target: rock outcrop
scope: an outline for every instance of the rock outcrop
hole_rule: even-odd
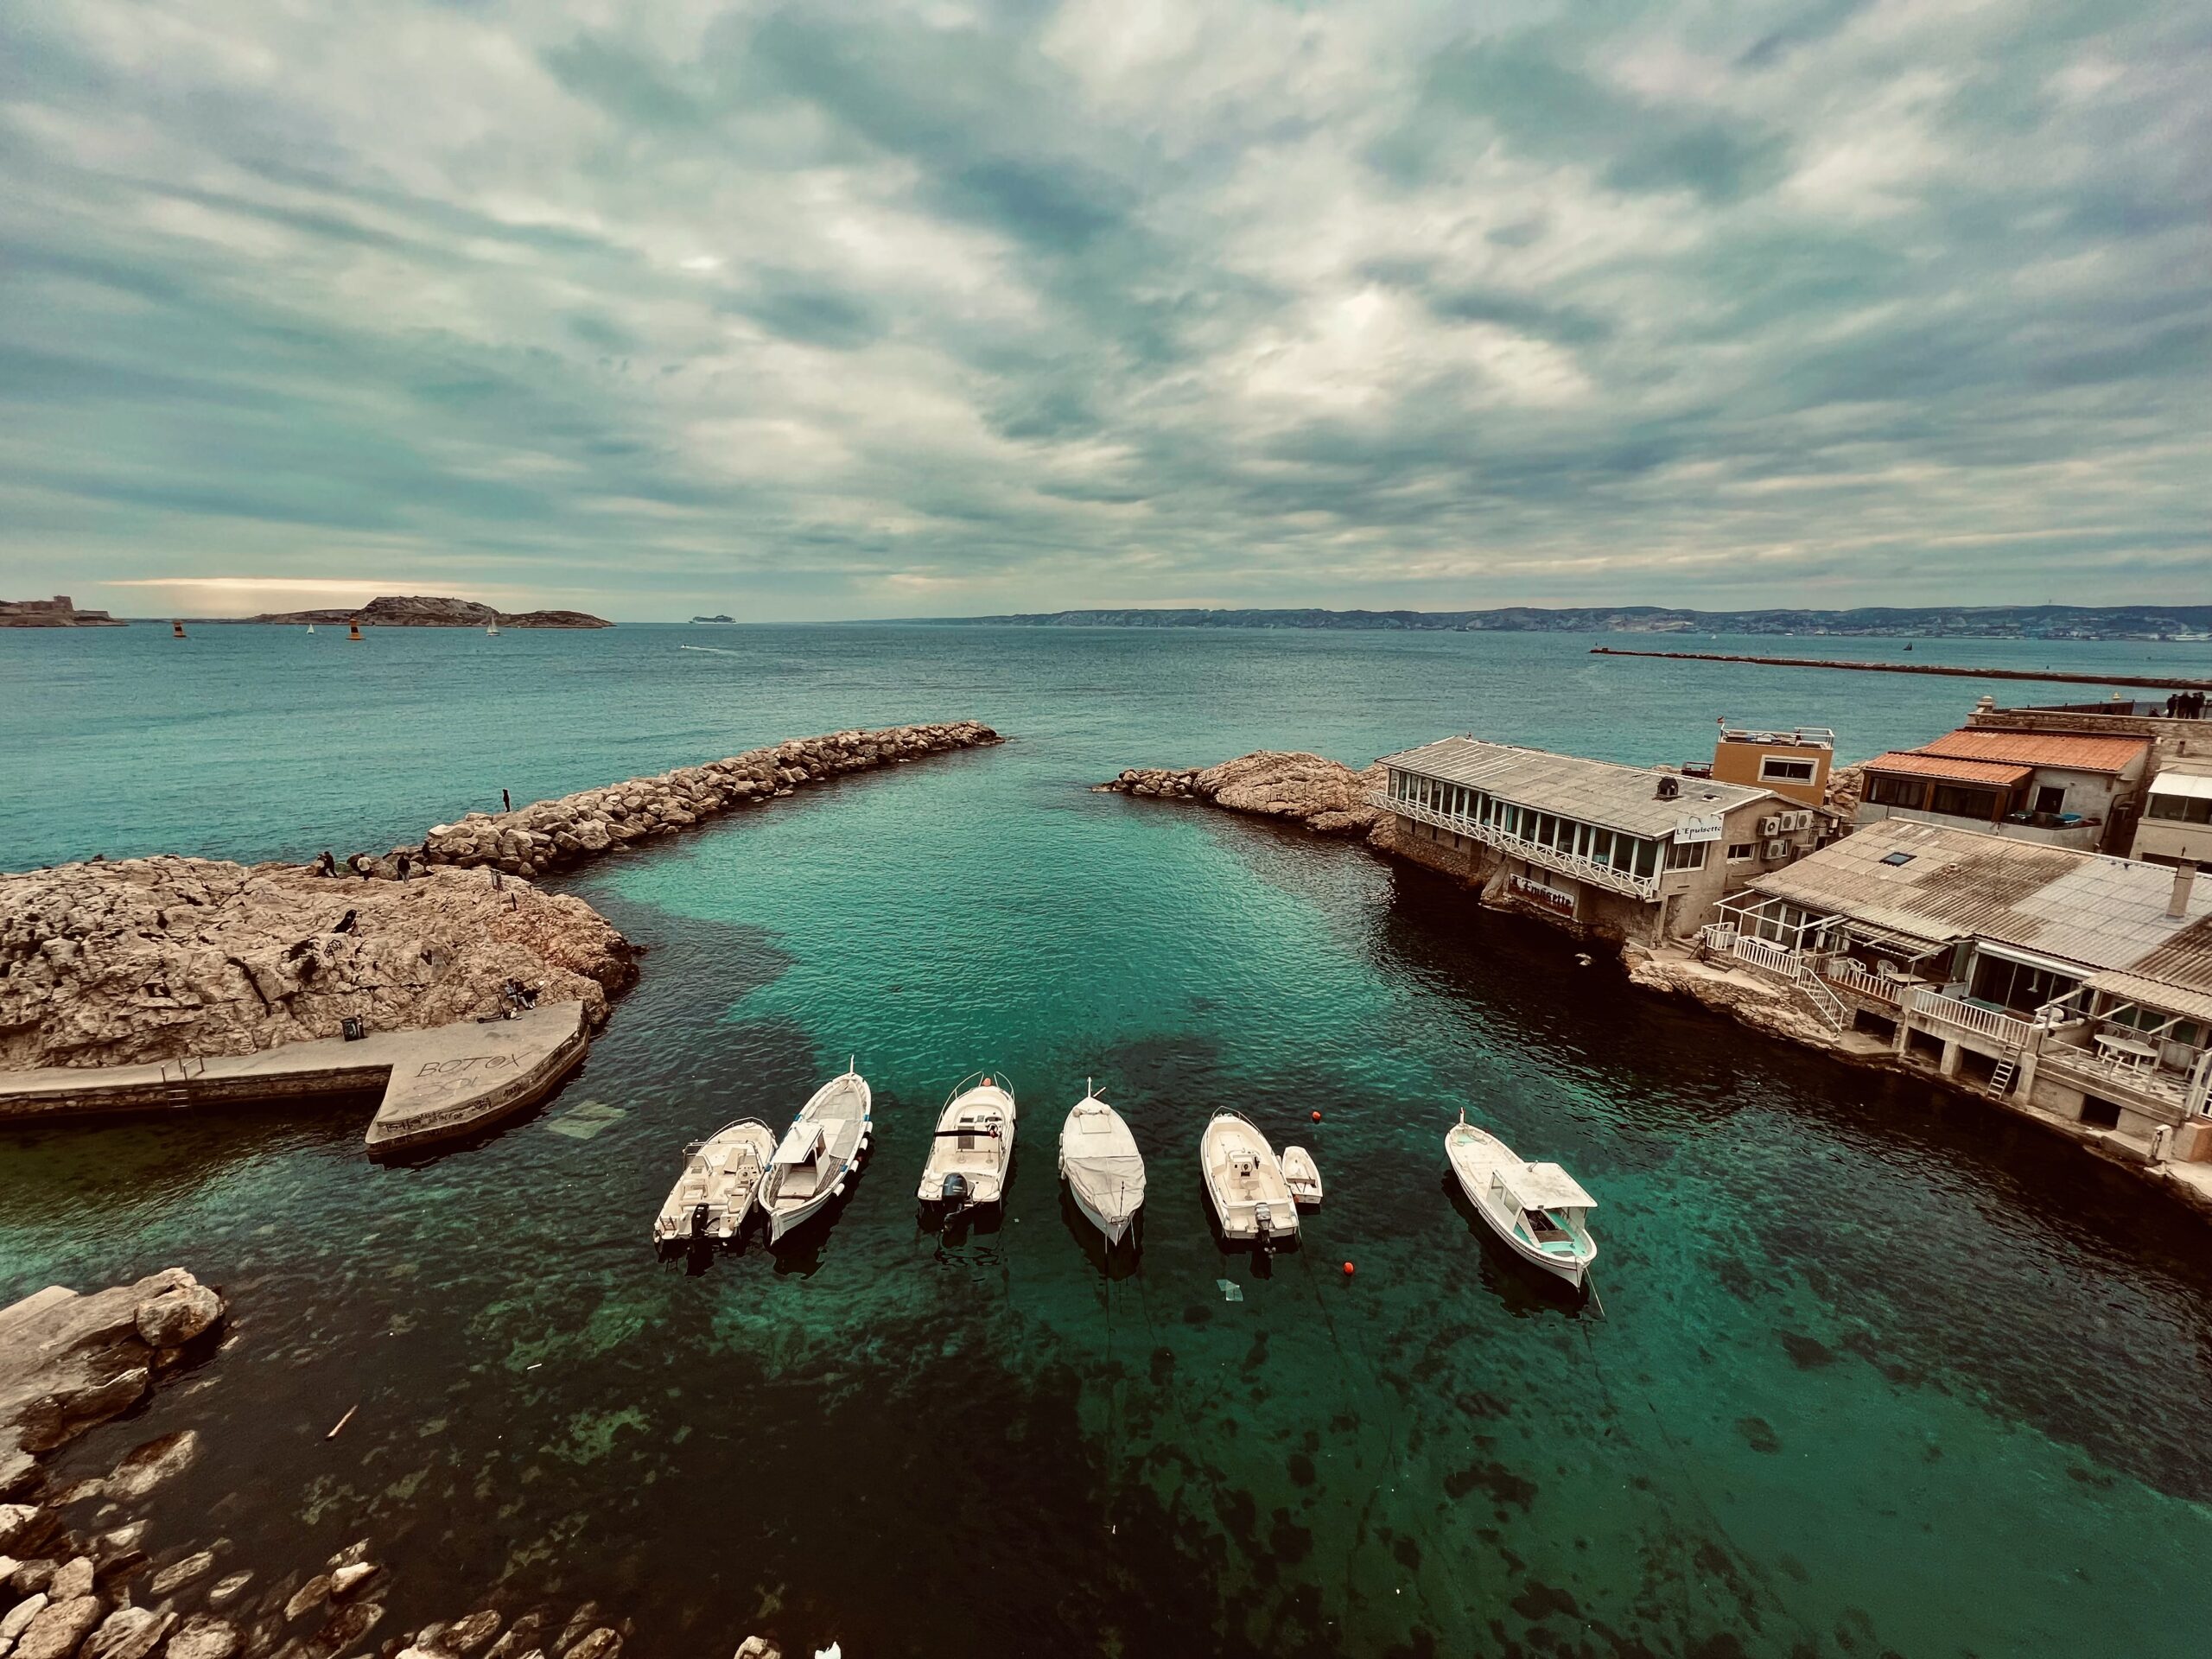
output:
[[[190,1345],[219,1328],[226,1310],[219,1296],[182,1269],[172,1268],[128,1285],[84,1295],[54,1286],[0,1311],[0,1497],[15,1497],[36,1482],[36,1459],[93,1425],[131,1408],[147,1394],[156,1376],[177,1363]],[[119,1497],[141,1498],[192,1459],[197,1440],[188,1433],[151,1443],[125,1460],[111,1479]],[[29,1557],[47,1530],[34,1510],[0,1509],[0,1528],[10,1552]],[[83,1594],[65,1567],[45,1589],[51,1604],[66,1599],[54,1588]],[[207,1316],[180,1323],[168,1311],[181,1295]],[[149,1342],[148,1330],[164,1340]]]
[[[165,857],[68,865],[0,879],[0,1069],[120,1065],[249,1053],[283,1043],[340,1035],[346,1019],[359,1016],[374,1031],[415,1029],[491,1017],[506,1010],[511,981],[545,1002],[582,1000],[594,1025],[635,974],[633,951],[620,933],[582,900],[480,870],[428,870],[405,881],[318,875],[306,868]]]
[[[1384,768],[1378,763],[1362,772],[1308,753],[1259,751],[1205,769],[1128,769],[1097,790],[1140,797],[1198,800],[1230,810],[1298,822],[1317,833],[1351,837],[1368,837],[1385,815],[1367,798],[1384,785]]]
[[[1726,967],[1688,955],[1660,955],[1632,944],[1622,950],[1622,960],[1631,982],[1643,988],[1688,996],[1764,1033],[1822,1049],[1836,1050],[1835,1032],[1817,1016],[1802,997],[1786,987],[1742,969]]]
[[[489,868],[524,875],[568,868],[623,845],[684,829],[734,809],[785,795],[814,782],[1003,741],[993,728],[975,721],[851,731],[798,740],[649,778],[642,778],[495,814],[472,812],[455,823],[432,827],[419,849],[396,849],[378,868],[390,866],[402,851],[427,863]]]
[[[475,601],[437,596],[382,596],[357,609],[338,607],[278,613],[264,613],[245,620],[259,625],[344,625],[357,620],[365,626],[420,627],[485,627],[495,623],[504,628],[594,629],[614,626],[611,622],[576,610],[545,609],[509,613]]]
[[[1829,775],[1825,790],[1825,804],[1842,815],[1847,825],[1855,815],[1864,789],[1864,767],[1862,763],[1834,769]]]
[[[67,595],[59,595],[46,601],[0,601],[0,627],[59,627],[122,626],[127,625],[105,610],[79,610]]]

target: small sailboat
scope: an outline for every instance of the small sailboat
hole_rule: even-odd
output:
[[[306,632],[311,635],[315,632],[315,627],[314,624],[310,623],[306,626]]]
[[[1059,1171],[1081,1212],[1104,1234],[1109,1249],[1127,1236],[1145,1198],[1144,1164],[1130,1128],[1118,1112],[1088,1087],[1085,1097],[1072,1108],[1065,1122],[1059,1144]]]
[[[819,1212],[842,1191],[867,1154],[872,1124],[872,1090],[849,1063],[849,1071],[828,1082],[808,1100],[771,1154],[759,1202],[769,1218],[771,1243],[778,1241]]]
[[[486,631],[486,636],[497,637],[500,631],[497,624],[494,622],[487,625]]]
[[[1580,1288],[1599,1251],[1584,1220],[1596,1202],[1559,1164],[1524,1162],[1493,1135],[1466,1122],[1463,1109],[1459,1122],[1446,1135],[1446,1154],[1463,1192],[1495,1233],[1516,1255]]]
[[[727,1125],[705,1141],[687,1148],[684,1168],[654,1221],[653,1236],[657,1246],[682,1242],[728,1242],[740,1236],[755,1203],[778,1138],[765,1122],[750,1118]]]
[[[1318,1167],[1311,1154],[1302,1147],[1293,1145],[1284,1147],[1279,1161],[1281,1171],[1296,1204],[1306,1207],[1318,1206],[1323,1199],[1323,1186]]]
[[[931,1147],[917,1192],[922,1203],[972,1207],[1001,1201],[1014,1147],[1016,1103],[1012,1091],[988,1075],[978,1073],[957,1084],[940,1114]]]
[[[1241,1115],[1225,1109],[1214,1115],[1202,1135],[1201,1159],[1206,1185],[1224,1235],[1232,1241],[1256,1241],[1263,1247],[1277,1240],[1294,1239],[1300,1225],[1295,1202],[1272,1149],[1256,1128]]]

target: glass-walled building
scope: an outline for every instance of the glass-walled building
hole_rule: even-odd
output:
[[[1393,812],[1397,850],[1482,884],[1486,896],[1516,901],[1615,937],[1647,941],[1694,935],[1724,893],[1810,849],[1825,819],[1765,790],[1457,736],[1386,758],[1387,782],[1376,802]]]

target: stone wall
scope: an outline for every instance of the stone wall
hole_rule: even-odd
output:
[[[791,794],[796,789],[836,777],[1002,741],[997,732],[979,721],[963,721],[850,731],[789,741],[698,766],[540,802],[499,814],[475,812],[430,830],[419,849],[397,849],[376,864],[380,871],[404,855],[425,864],[485,867],[522,876],[569,868],[626,844],[676,832],[735,809]]]

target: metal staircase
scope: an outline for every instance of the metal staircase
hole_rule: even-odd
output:
[[[2018,1070],[2017,1052],[2007,1052],[1996,1065],[1983,1091],[1986,1096],[1993,1100],[2002,1101],[2009,1095]]]
[[[1796,975],[1795,983],[1828,1025],[1840,1033],[1849,1027],[1850,1010],[1809,965],[1802,965]]]

